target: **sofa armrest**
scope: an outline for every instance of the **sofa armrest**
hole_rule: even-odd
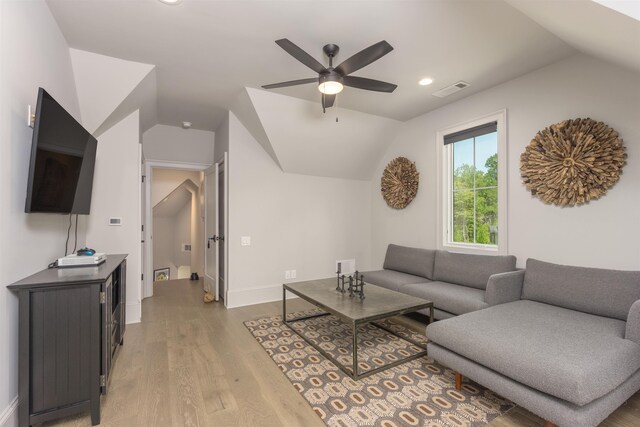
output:
[[[485,296],[485,301],[491,306],[495,305],[519,300],[521,297],[525,271],[522,270],[508,272],[495,274],[490,276],[487,285]]]
[[[640,344],[640,300],[636,300],[632,305],[629,311],[627,319],[626,327],[625,338],[633,341]]]

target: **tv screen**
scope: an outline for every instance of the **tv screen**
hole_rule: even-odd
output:
[[[97,140],[43,89],[39,89],[32,143],[25,213],[36,212],[90,214],[90,209]]]

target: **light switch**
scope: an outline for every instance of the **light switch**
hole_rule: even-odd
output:
[[[241,246],[250,246],[251,244],[251,240],[250,236],[241,236]]]

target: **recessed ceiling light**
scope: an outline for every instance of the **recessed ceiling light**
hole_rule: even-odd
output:
[[[424,86],[425,86],[429,85],[433,83],[433,79],[429,78],[424,78],[419,81],[419,85]]]
[[[168,5],[176,5],[182,2],[182,0],[158,0],[161,2]]]
[[[187,129],[191,128],[192,124],[191,122],[187,121],[183,121],[182,124],[183,129]]]

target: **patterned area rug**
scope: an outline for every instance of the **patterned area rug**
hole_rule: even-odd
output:
[[[330,427],[374,426],[387,427],[414,426],[467,426],[471,427],[482,426],[513,408],[514,404],[483,387],[472,382],[465,382],[461,391],[455,390],[454,373],[427,357],[416,359],[357,381],[353,380],[281,322],[281,315],[244,322],[244,324],[321,419]],[[421,349],[371,324],[359,328],[358,345],[359,370],[366,370],[389,363]],[[343,363],[350,364],[352,355],[351,333],[349,327],[334,316],[325,316],[293,323],[294,328]],[[403,336],[409,336],[419,342],[425,342],[425,336],[412,332],[392,319],[379,322]],[[287,314],[292,317],[308,315],[309,311]]]

